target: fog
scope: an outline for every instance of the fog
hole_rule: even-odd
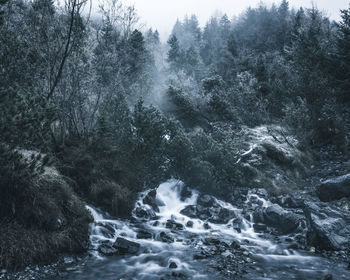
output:
[[[210,16],[211,16],[216,12],[226,13],[230,17],[238,15],[248,7],[256,7],[262,1],[258,0],[189,0],[122,0],[123,3],[135,6],[140,17],[141,22],[148,27],[156,29],[160,32],[162,40],[164,41],[171,31],[172,27],[178,18],[181,19],[186,15],[196,14],[201,25],[203,26]],[[335,20],[339,20],[339,10],[348,8],[348,0],[335,0],[331,1],[327,0],[290,0],[289,2],[291,7],[299,8],[300,6],[307,7],[312,7],[313,5]],[[269,4],[282,2],[269,0],[262,2]],[[93,0],[96,5],[97,0]]]

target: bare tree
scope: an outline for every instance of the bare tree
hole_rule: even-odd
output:
[[[60,60],[60,61],[57,73],[55,76],[54,81],[50,88],[50,90],[47,97],[49,99],[51,98],[60,79],[61,78],[64,65],[72,47],[74,46],[72,37],[73,27],[75,22],[75,18],[80,14],[81,10],[84,6],[88,0],[67,0],[66,3],[66,8],[69,13],[70,17],[69,27],[66,39],[64,51]]]

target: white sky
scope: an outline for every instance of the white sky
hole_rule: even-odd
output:
[[[159,31],[163,40],[168,36],[177,18],[183,19],[186,14],[188,15],[195,14],[198,18],[199,21],[202,27],[208,19],[217,11],[228,14],[231,19],[234,15],[238,15],[248,7],[256,7],[260,2],[260,0],[119,0],[123,3],[129,5],[133,4],[136,8],[137,12],[140,17],[140,22]],[[301,6],[308,8],[312,7],[313,4],[319,9],[323,11],[334,20],[339,20],[339,9],[347,9],[349,6],[349,0],[289,0],[290,6],[298,8]],[[281,0],[265,0],[264,3],[268,4],[281,2]],[[98,6],[98,0],[92,0],[95,7]]]

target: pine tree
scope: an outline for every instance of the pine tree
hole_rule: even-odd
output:
[[[338,45],[337,54],[338,68],[336,72],[338,82],[342,92],[341,98],[344,103],[350,104],[350,6],[349,9],[341,11],[341,15],[342,19],[338,27],[339,31],[338,32]]]
[[[167,42],[170,48],[167,54],[167,60],[173,70],[178,70],[180,66],[182,58],[182,55],[177,37],[174,35],[172,35]]]

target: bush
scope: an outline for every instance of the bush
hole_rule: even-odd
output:
[[[133,202],[137,199],[137,193],[132,191],[126,187],[120,185],[113,181],[105,180],[99,180],[90,186],[90,197],[94,203],[102,205],[109,210],[111,214],[120,217],[125,217],[129,216],[134,206]]]
[[[43,161],[34,156],[29,156],[29,161],[25,159],[28,155],[40,154],[30,151],[13,151],[0,144],[0,189],[1,193],[0,200],[0,267],[7,269],[18,269],[32,263],[46,263],[56,260],[61,253],[75,253],[85,251],[88,240],[88,227],[91,217],[83,203],[73,192],[68,180],[61,175],[52,167],[43,167]]]

